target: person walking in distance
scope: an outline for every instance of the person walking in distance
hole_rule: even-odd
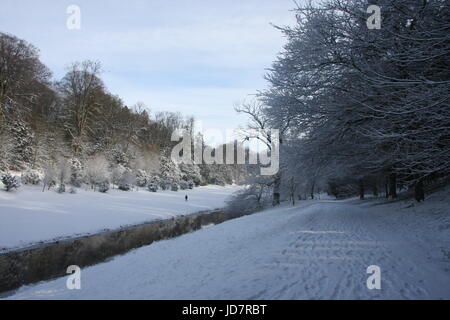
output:
[[[188,195],[185,195],[185,201],[188,201]]]

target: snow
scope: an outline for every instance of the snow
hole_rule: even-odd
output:
[[[172,239],[157,242],[116,257],[111,261],[83,269],[81,275],[81,290],[66,290],[66,277],[21,288],[10,298],[15,299],[419,299],[450,298],[450,195],[447,189],[431,196],[423,203],[415,203],[411,200],[383,204],[381,199],[336,201],[328,200],[301,201],[294,208],[286,205],[259,213],[232,220]],[[369,275],[366,271],[369,265],[378,265],[381,271],[381,289],[369,290],[365,284]]]
[[[24,247],[34,243],[98,232],[107,229],[116,229],[124,226],[137,224],[157,219],[167,219],[175,216],[210,210],[223,207],[227,198],[240,187],[234,185],[225,187],[217,186],[205,186],[176,192],[168,191],[149,192],[144,188],[134,191],[127,192],[118,190],[110,190],[106,193],[94,192],[90,190],[77,189],[77,194],[64,193],[60,194],[53,190],[42,192],[42,187],[36,186],[22,186],[19,190],[11,192],[0,190],[0,252],[15,248]],[[185,194],[189,197],[188,202],[184,200]]]

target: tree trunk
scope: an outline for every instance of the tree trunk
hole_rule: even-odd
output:
[[[385,191],[385,197],[388,198],[389,196],[388,180],[387,176],[384,183]]]
[[[359,189],[360,199],[363,200],[364,200],[365,193],[363,180],[361,178],[359,181]]]
[[[415,197],[416,201],[420,202],[425,200],[424,196],[423,181],[421,178],[420,180],[415,183]]]
[[[273,206],[279,205],[280,203],[280,188],[281,178],[279,172],[278,172],[275,177],[274,183],[273,196]]]
[[[315,182],[313,182],[311,188],[311,195],[310,193],[311,199],[314,199],[314,194]]]
[[[391,173],[389,176],[389,196],[393,198],[396,198],[397,196],[397,180],[396,173]]]
[[[280,203],[280,193],[276,192],[274,192],[273,195],[273,206],[279,205]]]

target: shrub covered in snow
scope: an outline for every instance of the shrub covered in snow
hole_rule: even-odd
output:
[[[64,193],[66,189],[65,186],[65,184],[63,183],[61,183],[58,188],[57,191],[59,193]]]
[[[119,164],[112,169],[111,174],[111,181],[113,184],[114,185],[119,185],[122,178],[122,176],[127,169],[123,166]]]
[[[139,187],[146,187],[149,182],[150,178],[147,173],[143,170],[139,169],[136,173],[136,185]]]
[[[130,191],[132,187],[132,185],[130,184],[125,183],[121,183],[118,185],[118,189],[124,191]]]
[[[41,178],[40,173],[35,170],[27,170],[21,174],[21,181],[23,184],[27,184],[36,185],[40,183],[42,179]]]
[[[110,188],[110,184],[109,181],[105,181],[101,183],[98,186],[98,191],[102,193],[106,193],[109,189]]]
[[[158,185],[158,187],[161,182],[161,179],[157,176],[151,176],[149,179],[149,183],[154,183]]]
[[[11,191],[12,189],[16,189],[20,187],[20,183],[18,179],[14,176],[8,173],[1,175],[1,180],[6,190],[7,191]]]
[[[170,187],[171,189],[171,191],[178,191],[179,187],[179,186],[176,182],[172,182]]]
[[[179,186],[181,190],[185,190],[189,188],[189,185],[187,181],[185,181],[183,180],[179,182]]]
[[[118,190],[119,189],[123,191],[128,191],[132,189],[133,185],[133,181],[135,180],[135,176],[132,174],[131,170],[127,169],[123,172],[123,173],[119,180],[118,186]]]
[[[166,190],[170,189],[171,185],[170,181],[169,181],[165,179],[159,179],[159,180],[158,184],[161,189],[162,190]]]
[[[150,192],[157,192],[158,188],[158,185],[156,183],[152,182],[151,182],[149,183],[148,183],[147,187]]]
[[[152,176],[154,177],[150,177],[147,186],[148,190],[152,192],[157,192],[158,188],[160,184],[160,179],[156,176]]]
[[[110,183],[110,174],[107,161],[103,156],[97,156],[90,159],[86,162],[86,168],[85,170],[87,181],[94,189],[101,184]]]
[[[188,182],[187,180],[188,186],[189,189],[193,189],[195,185],[194,181],[190,180]]]

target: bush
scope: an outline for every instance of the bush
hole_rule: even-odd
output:
[[[57,191],[59,193],[64,193],[66,189],[65,186],[64,182],[63,184],[62,182],[59,186],[59,187]]]
[[[158,185],[156,183],[150,182],[147,186],[148,190],[151,192],[157,192],[158,188]]]
[[[158,184],[162,191],[163,190],[167,190],[171,187],[171,183],[168,181],[164,179],[160,179]]]
[[[178,191],[179,187],[180,186],[176,183],[172,183],[170,187],[171,189],[171,191]]]
[[[94,157],[87,160],[85,164],[85,175],[87,180],[86,182],[90,184],[94,189],[98,186],[105,183],[105,182],[109,183],[111,175],[109,171],[108,164],[104,156],[98,155]]]
[[[190,180],[186,183],[188,183],[188,187],[189,189],[193,189],[195,185],[195,182],[191,180]]]
[[[22,183],[28,185],[26,184],[36,185],[40,183],[41,181],[41,177],[39,173],[37,171],[33,170],[29,170],[21,174],[21,181]]]
[[[182,180],[181,182],[180,180],[179,186],[181,190],[185,190],[189,188],[189,185],[187,181]]]
[[[101,183],[98,186],[98,188],[99,192],[104,193],[105,193],[109,190],[110,186],[110,185],[109,181],[105,181]]]
[[[128,169],[126,170],[125,170],[121,177],[120,177],[118,185],[118,189],[124,191],[128,191],[132,189],[133,183],[133,182],[135,179],[134,175],[133,175],[129,169]]]
[[[3,183],[6,190],[6,191],[10,191],[13,189],[17,189],[20,187],[20,183],[18,179],[14,176],[8,173],[5,174],[1,176],[3,177],[1,178],[2,182]]]
[[[149,177],[145,171],[143,170],[137,170],[136,175],[136,185],[139,187],[146,187],[149,182]]]
[[[130,184],[125,183],[121,183],[118,185],[118,189],[124,191],[130,191],[132,187],[132,185]]]

